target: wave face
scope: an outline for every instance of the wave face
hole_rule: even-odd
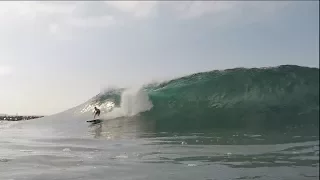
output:
[[[319,127],[319,69],[315,68],[303,67],[291,65],[282,65],[282,66],[267,68],[239,68],[223,70],[218,70],[194,74],[158,84],[149,84],[138,89],[112,89],[98,95],[86,103],[85,107],[80,110],[83,113],[91,111],[94,106],[99,106],[103,111],[107,111],[103,117],[107,119],[121,117],[138,117],[146,121],[153,121],[158,130],[164,130],[226,128],[233,128],[274,129],[292,126],[304,126],[311,125]]]

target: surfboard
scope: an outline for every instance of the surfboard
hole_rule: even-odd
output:
[[[85,122],[98,123],[102,121],[103,120],[99,119],[94,119],[92,120],[88,120]]]

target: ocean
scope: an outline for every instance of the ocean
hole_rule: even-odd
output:
[[[237,68],[197,73],[159,83],[149,83],[137,88],[108,89],[80,105],[54,115],[32,120],[14,122],[0,121],[0,180],[7,180],[250,180],[319,180],[319,69],[292,65],[263,68]],[[89,123],[85,121],[92,119],[92,111],[95,106],[100,107],[102,123]]]

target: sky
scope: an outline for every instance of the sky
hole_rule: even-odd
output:
[[[199,72],[238,67],[263,67],[290,64],[313,67],[319,67],[319,1],[188,1],[91,1],[78,2],[74,1],[67,2],[57,1],[53,2],[43,1],[30,2],[16,1],[0,1],[0,113],[27,115],[51,115],[79,105],[99,93],[102,89],[110,87],[128,87],[159,80],[168,79]]]

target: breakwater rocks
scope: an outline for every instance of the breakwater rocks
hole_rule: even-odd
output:
[[[45,116],[0,116],[0,121],[16,121],[27,120],[39,118],[43,117]]]

